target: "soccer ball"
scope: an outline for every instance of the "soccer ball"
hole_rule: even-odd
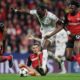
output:
[[[28,70],[25,68],[21,68],[19,71],[19,75],[22,77],[28,76]]]

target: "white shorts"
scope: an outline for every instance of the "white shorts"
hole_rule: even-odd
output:
[[[55,56],[60,56],[58,55],[63,56],[64,56],[66,47],[66,42],[68,41],[68,37],[67,32],[63,29],[60,31],[55,35],[49,38],[48,40],[52,43],[55,41]],[[44,37],[43,37],[41,42],[43,47],[44,44]]]
[[[61,31],[56,34],[55,45],[55,56],[64,56],[66,47],[66,42],[68,41],[68,37],[67,33],[63,28]]]
[[[61,46],[58,46],[55,48],[55,52],[54,56],[56,57],[60,56],[64,56],[65,54],[66,44],[65,44]]]

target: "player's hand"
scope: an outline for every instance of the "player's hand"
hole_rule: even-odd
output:
[[[51,37],[50,35],[47,35],[43,38],[47,39]]]
[[[29,34],[27,35],[28,39],[34,39],[34,36],[31,34]]]
[[[13,10],[16,12],[19,10],[15,9]]]

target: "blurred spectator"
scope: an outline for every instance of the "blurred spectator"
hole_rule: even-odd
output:
[[[29,44],[29,40],[27,38],[25,34],[23,34],[20,40],[19,51],[22,55],[23,54],[27,53],[29,49],[28,48]]]
[[[27,2],[29,10],[30,9],[35,9],[36,8],[36,4],[35,4],[34,0],[24,0]]]
[[[4,8],[0,8],[0,21],[4,21],[6,18],[6,10]]]
[[[64,9],[65,7],[64,2],[62,0],[58,0],[56,6],[58,9]]]
[[[16,35],[19,36],[20,36],[22,32],[21,28],[19,24],[17,24],[16,27]]]
[[[9,23],[8,27],[9,26],[7,29],[7,34],[10,35],[16,35],[17,32],[16,31],[14,27],[13,28],[13,24]]]
[[[69,4],[71,0],[0,0],[0,21],[3,21],[7,24],[5,24],[7,28],[7,40],[8,44],[11,48],[11,49],[13,52],[20,49],[20,53],[21,51],[22,53],[27,51],[29,49],[26,47],[30,46],[28,45],[34,43],[34,40],[33,42],[29,40],[29,41],[26,39],[22,39],[21,36],[23,37],[23,35],[26,36],[28,34],[32,34],[38,37],[41,37],[40,29],[39,29],[40,27],[38,22],[36,18],[36,17],[30,15],[25,13],[15,13],[12,9],[12,8],[23,9],[27,10],[28,9],[33,9],[37,8],[37,5],[42,4],[46,5],[48,10],[54,13],[62,20],[64,20],[65,13],[63,12],[67,12],[71,11],[69,9]],[[80,1],[80,0],[77,0],[79,1]]]
[[[4,54],[8,55],[12,54],[11,47],[9,46],[7,46],[6,51]]]

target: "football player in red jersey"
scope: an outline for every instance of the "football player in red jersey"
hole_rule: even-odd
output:
[[[31,66],[32,64],[33,69],[35,69],[38,73],[38,74],[42,75],[42,76],[47,74],[48,70],[47,68],[46,72],[43,71],[41,67],[42,65],[42,59],[43,53],[42,55],[41,49],[39,44],[33,44],[31,48],[32,52],[29,57],[28,62],[28,66]]]
[[[9,67],[11,68],[13,66],[12,57],[11,55],[5,56],[4,55],[6,44],[5,46],[6,37],[5,39],[6,35],[6,27],[5,27],[3,22],[0,22],[0,62],[4,62],[8,60],[9,62]]]
[[[69,35],[69,40],[67,44],[67,51],[66,49],[67,53],[66,56],[68,60],[73,61],[77,61],[79,64],[80,61],[75,58],[76,56],[77,58],[77,55],[73,56],[72,56],[71,52],[72,54],[72,52],[74,48],[74,53],[78,54],[78,58],[80,54],[80,12],[78,8],[79,8],[79,3],[75,1],[71,1],[70,8],[70,12],[67,14],[65,23],[67,23],[67,27]]]

